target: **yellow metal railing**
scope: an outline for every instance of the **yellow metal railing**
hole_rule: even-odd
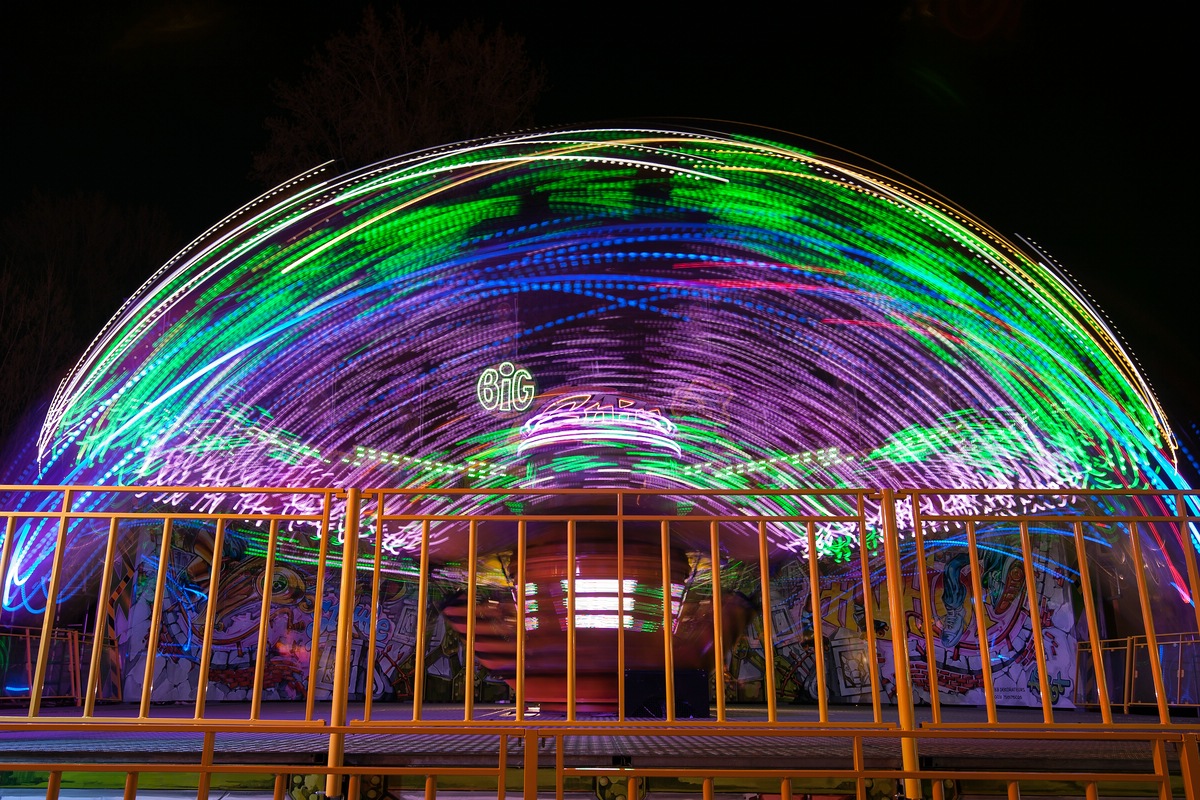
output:
[[[901,737],[912,737],[926,746],[958,739],[960,734],[943,730],[900,731],[833,729],[821,732],[822,743],[831,751],[824,766],[780,767],[669,765],[574,765],[566,762],[572,739],[595,738],[597,726],[492,726],[482,732],[474,726],[438,726],[437,734],[445,740],[491,738],[495,743],[490,763],[405,765],[401,764],[315,765],[301,758],[262,763],[221,760],[216,745],[217,735],[251,733],[261,736],[335,733],[350,738],[365,734],[360,726],[329,727],[310,721],[297,726],[264,721],[250,723],[192,721],[185,723],[141,723],[141,728],[164,735],[203,734],[200,752],[175,759],[104,761],[7,757],[3,766],[10,771],[44,773],[47,798],[57,797],[64,773],[123,774],[126,797],[135,797],[142,776],[172,774],[190,776],[198,800],[209,798],[214,776],[261,776],[270,780],[276,798],[290,797],[288,788],[298,776],[322,776],[339,787],[337,797],[380,797],[378,792],[360,794],[364,779],[410,777],[422,784],[427,798],[436,797],[439,786],[462,791],[463,785],[484,796],[563,797],[586,787],[608,784],[628,787],[626,797],[645,796],[646,781],[669,780],[673,791],[690,791],[709,799],[718,791],[796,797],[816,792],[800,788],[820,781],[820,795],[862,799],[899,797],[886,787],[908,784],[922,796],[938,800],[963,795],[1020,797],[1021,788],[1068,797],[1195,797],[1198,790],[1197,734],[1159,731],[1112,731],[1080,730],[1062,731],[1053,739],[1058,746],[1140,745],[1148,753],[1141,769],[1062,768],[1053,770],[936,766],[908,769],[888,758],[869,765],[868,750],[880,748],[898,749]],[[731,737],[775,743],[791,739],[798,751],[814,736],[809,730],[744,727],[733,733],[722,727],[709,725],[687,729],[689,745],[700,746]],[[680,735],[675,726],[629,728],[610,724],[602,732],[616,741]],[[373,725],[369,735],[394,737],[401,742],[429,734],[423,725],[390,723]],[[1033,731],[1009,729],[991,732],[986,739],[993,745],[1028,741]],[[129,733],[131,723],[98,721],[91,725],[98,733]],[[62,731],[68,727],[59,723],[27,723],[27,731]],[[1170,769],[1168,753],[1178,753],[1177,771]]]
[[[30,697],[35,667],[40,651],[41,630],[26,626],[0,627],[0,650],[6,657],[1,661],[6,668],[0,677],[5,681],[4,700],[11,702]],[[49,649],[47,672],[53,671],[57,675],[49,681],[54,688],[43,696],[48,699],[73,701],[76,706],[82,704],[81,678],[81,648],[86,643],[77,630],[55,630],[51,631],[51,645]]]
[[[1200,610],[1189,604],[1182,631],[1161,631],[1166,587],[1151,582],[1170,560],[1176,589],[1190,598],[1197,587],[1195,493],[1143,491],[1111,492],[820,490],[632,490],[306,489],[174,487],[0,487],[0,497],[34,496],[42,501],[0,509],[5,519],[0,576],[20,561],[14,532],[35,521],[51,540],[41,632],[25,634],[30,684],[23,714],[0,716],[0,737],[39,731],[202,733],[200,759],[122,764],[25,758],[9,750],[1,769],[45,772],[47,797],[57,797],[64,771],[126,772],[126,797],[136,797],[139,773],[194,773],[198,798],[206,797],[216,772],[273,775],[276,796],[285,796],[288,775],[324,775],[326,797],[354,796],[364,776],[424,775],[426,797],[436,796],[439,780],[493,779],[498,797],[515,785],[527,799],[550,787],[561,798],[572,780],[626,781],[630,790],[669,776],[697,781],[697,793],[710,798],[724,783],[764,782],[785,798],[804,780],[842,781],[849,796],[868,798],[874,781],[894,782],[906,798],[947,796],[946,782],[1000,781],[1012,798],[1024,783],[1059,780],[1093,798],[1105,784],[1139,784],[1154,796],[1200,798],[1195,718],[1175,719],[1161,648],[1200,637]],[[699,766],[577,765],[564,761],[569,741],[598,734],[619,741],[643,737],[819,738],[845,749],[845,765],[745,769],[713,763]],[[261,565],[252,677],[242,718],[220,716],[208,694],[223,590],[227,539],[251,528]],[[155,710],[155,680],[181,532],[199,526],[212,538],[192,550],[209,554],[211,572],[196,604],[203,618],[190,720],[169,719]],[[139,697],[98,710],[101,659],[117,570],[130,524],[155,551],[135,564],[151,597]],[[1000,743],[1023,739],[1051,742],[1126,742],[1146,745],[1145,769],[1113,772],[1070,767],[1014,772],[922,764],[920,749],[968,740]],[[303,714],[289,720],[266,718],[276,578],[296,558],[309,559],[315,570]],[[869,668],[870,713],[841,721],[831,707],[823,589],[848,569],[857,566]],[[43,708],[47,686],[67,552],[84,530],[103,543],[89,638],[77,635],[71,646],[77,717]],[[1128,657],[1143,653],[1154,697],[1122,703],[1149,702],[1154,720],[1115,719],[1104,657],[1114,647],[1104,635],[1099,585],[1099,530],[1123,553],[1124,619],[1140,628],[1123,639]],[[1054,705],[1061,696],[1048,659],[1044,584],[1069,578],[1078,584],[1082,636],[1077,653],[1091,665],[1099,718],[1083,720]],[[730,624],[722,601],[725,566],[735,560],[757,577],[765,702],[750,709],[729,702],[725,666]],[[685,719],[676,715],[679,626],[688,612],[673,599],[681,552],[686,550],[695,589],[708,598],[713,718]],[[529,570],[559,560],[564,627],[562,719],[533,712],[531,643],[532,605],[539,600]],[[416,589],[411,709],[382,720],[375,702],[381,624],[382,592],[390,580]],[[588,579],[577,576],[601,536],[612,543],[613,701],[610,713],[590,712],[581,678],[597,679],[583,649],[592,612],[581,605]],[[424,766],[347,765],[347,742],[360,735],[496,737],[496,764]],[[1004,602],[1028,608],[1028,686],[1038,697],[1040,719],[1002,720],[1008,704],[995,691],[990,612],[1001,590]],[[461,581],[462,701],[455,716],[426,702],[434,588]],[[779,641],[772,617],[777,600],[809,605],[807,645],[812,651],[816,719],[782,712],[776,687]],[[481,634],[498,580],[511,599],[515,645],[510,713],[500,714],[475,702]],[[961,608],[978,633],[981,703],[951,718],[939,657],[951,649],[945,581],[969,582]],[[305,763],[234,763],[216,758],[216,736],[237,733],[322,736],[323,768]],[[658,720],[629,714],[625,682],[636,623],[660,638],[664,701]],[[804,561],[804,590],[786,598],[772,597],[772,568],[784,556]],[[628,595],[632,563],[659,582],[659,606],[648,617]],[[940,595],[927,568],[952,547],[967,552],[962,572],[943,577]],[[887,685],[878,662],[881,645],[877,624],[889,631],[895,680]],[[338,570],[336,621],[322,614],[330,569]],[[895,763],[868,762],[864,748],[877,742],[898,748]],[[1007,582],[984,580],[999,548],[1006,554]],[[808,558],[832,541],[854,544],[837,558]],[[366,671],[361,707],[350,696],[355,670]],[[1065,562],[1054,568],[1046,547],[1051,539],[1064,546]],[[919,686],[910,659],[916,653],[928,664]],[[321,671],[328,673],[329,697],[317,690]],[[551,747],[554,764],[537,760],[541,747]],[[80,647],[92,648],[85,680]]]
[[[1079,641],[1074,703],[1081,706],[1096,707],[1105,702],[1120,706],[1126,715],[1135,707],[1158,706],[1152,685],[1148,687],[1137,679],[1150,670],[1151,661],[1147,636],[1135,635],[1116,639],[1103,639],[1098,642],[1102,662],[1107,654],[1110,665],[1119,665],[1119,670],[1106,670],[1107,685],[1102,686],[1093,680],[1087,683],[1096,683],[1096,695],[1084,691],[1085,679],[1094,677],[1085,673],[1086,661],[1091,661],[1092,642]],[[1168,706],[1172,708],[1200,707],[1200,635],[1194,632],[1160,634],[1156,637]]]

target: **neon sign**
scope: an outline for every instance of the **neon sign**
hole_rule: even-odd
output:
[[[530,371],[506,361],[495,367],[489,367],[482,372],[476,384],[478,402],[483,408],[489,411],[518,412],[528,410],[537,391]]]
[[[629,398],[581,393],[559,397],[522,426],[518,453],[523,453],[533,448],[551,445],[576,444],[583,442],[622,442],[666,449],[677,457],[681,457],[681,448],[675,441],[677,426],[656,408],[651,408]]]

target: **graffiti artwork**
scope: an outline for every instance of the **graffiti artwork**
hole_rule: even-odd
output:
[[[980,638],[972,597],[969,557],[964,547],[945,547],[927,558],[925,567],[932,593],[934,648],[931,659],[922,620],[919,577],[914,571],[907,574],[903,591],[906,598],[904,635],[917,703],[930,703],[930,672],[935,669],[940,703],[972,705],[984,703]],[[876,653],[870,652],[861,581],[856,574],[852,579],[823,581],[819,589],[821,634],[826,674],[827,699],[833,703],[871,703],[871,673],[879,669],[884,702],[894,702],[894,647],[899,638],[890,626],[883,582],[874,583],[871,603]],[[986,641],[998,703],[1013,706],[1039,706],[1041,693],[1023,564],[1019,557],[998,549],[981,549],[980,565]],[[807,561],[797,559],[779,568],[771,580],[771,620],[775,657],[774,668],[778,701],[785,703],[817,703],[817,662]],[[1076,615],[1069,584],[1062,575],[1040,567],[1035,570],[1037,607],[1053,705],[1072,707],[1070,699],[1076,659]],[[757,617],[733,646],[727,666],[728,698],[739,702],[762,702],[765,671],[761,616]],[[1052,541],[1048,538],[1043,563],[1055,563]]]
[[[267,649],[264,665],[263,701],[304,701],[307,690],[315,619],[319,618],[320,635],[314,686],[316,700],[330,699],[334,678],[333,656],[339,607],[337,571],[332,569],[318,592],[315,565],[276,564],[270,588],[263,585],[265,559],[236,546],[226,547],[215,613],[207,693],[209,701],[249,701],[253,689],[260,625],[265,621]],[[194,538],[174,536],[151,695],[152,702],[193,701],[199,676],[208,591],[209,570],[197,569]],[[379,701],[412,698],[418,609],[416,581],[385,576],[381,582],[375,624],[376,643],[370,694]],[[157,570],[158,536],[144,534],[137,543],[137,569],[126,598],[128,610],[117,615],[118,642],[122,656],[125,695],[139,697],[145,670]],[[428,619],[426,699],[432,702],[462,700],[464,670],[461,641],[432,607]],[[371,574],[360,572],[356,589],[350,669],[350,700],[366,698],[368,646],[371,632]],[[496,699],[507,695],[505,684],[477,669],[477,696]],[[270,591],[269,616],[260,622],[263,593]]]
[[[928,542],[924,570],[933,617],[928,637],[922,620],[921,573],[909,568],[904,575],[904,627],[892,629],[881,572],[875,572],[868,603],[859,572],[823,568],[817,593],[812,591],[808,561],[798,556],[774,568],[769,589],[776,700],[785,704],[816,704],[823,683],[829,703],[871,703],[874,674],[884,703],[894,702],[894,648],[901,640],[907,648],[916,702],[930,703],[931,675],[935,673],[941,703],[974,705],[984,702],[983,646],[985,642],[998,704],[1033,707],[1041,703],[1036,646],[1043,647],[1052,704],[1070,706],[1077,644],[1075,601],[1054,537],[1039,537],[1033,588],[1042,640],[1035,642],[1024,563],[999,533],[982,537],[978,558],[982,613],[976,611],[970,558],[964,546],[952,541]],[[210,701],[248,701],[253,691],[261,625],[267,627],[262,701],[306,699],[311,672],[316,700],[329,699],[333,688],[333,653],[339,609],[337,569],[327,570],[324,586],[317,586],[316,565],[274,564],[271,584],[264,585],[264,555],[250,552],[235,529],[228,530],[223,547],[207,691]],[[359,571],[349,674],[351,699],[401,700],[413,697],[419,608],[416,581],[410,576],[384,574],[374,595],[370,572]],[[211,533],[179,526],[173,530],[153,678],[152,702],[187,701],[195,698],[213,558]],[[725,625],[724,683],[728,702],[766,702],[766,654],[757,570],[733,563],[722,568],[722,614]],[[147,525],[127,554],[129,579],[115,582],[110,610],[121,656],[124,695],[139,697],[146,669],[161,533]],[[450,702],[462,699],[466,672],[461,620],[438,611],[445,604],[461,603],[461,587],[431,581],[424,650],[426,702]],[[694,572],[679,606],[680,626],[711,626],[711,587],[704,570]],[[510,700],[511,677],[476,666],[475,697],[483,701]],[[316,670],[311,670],[313,632],[320,620]],[[375,638],[374,659],[368,670],[372,618]],[[268,614],[262,619],[264,593],[269,593]],[[817,678],[823,660],[825,681]]]

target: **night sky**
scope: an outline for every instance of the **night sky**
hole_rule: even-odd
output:
[[[823,0],[768,13],[755,4],[724,4],[719,15],[692,4],[421,3],[404,6],[411,18],[443,29],[476,17],[524,36],[531,56],[545,66],[549,84],[535,115],[537,125],[657,118],[729,120],[774,128],[836,145],[889,166],[978,216],[1004,235],[1031,238],[1068,270],[1111,320],[1159,394],[1177,431],[1200,425],[1200,358],[1194,318],[1198,263],[1189,242],[1194,223],[1196,168],[1189,112],[1197,83],[1189,27],[1157,6],[1005,0],[898,2]],[[102,4],[8,4],[0,53],[7,150],[3,214],[9,213],[33,192],[100,191],[119,202],[152,204],[166,210],[186,241],[261,192],[249,179],[252,153],[263,145],[273,79],[295,79],[308,57],[332,32],[356,26],[364,4],[308,1],[208,2]]]

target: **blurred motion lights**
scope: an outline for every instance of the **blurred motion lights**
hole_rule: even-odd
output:
[[[505,135],[419,152],[253,202],[168,262],[126,302],[63,381],[44,420],[34,457],[9,465],[8,484],[531,488],[630,487],[664,490],[823,487],[1180,488],[1169,429],[1155,396],[1101,316],[1048,259],[880,168],[822,145],[780,143],[752,134],[703,130],[577,128]],[[44,520],[18,525],[3,607],[41,608],[55,528]],[[103,540],[81,527],[70,533],[63,597],[87,582]],[[778,547],[807,551],[806,535],[799,529]],[[823,537],[817,549],[832,553],[854,544]]]

